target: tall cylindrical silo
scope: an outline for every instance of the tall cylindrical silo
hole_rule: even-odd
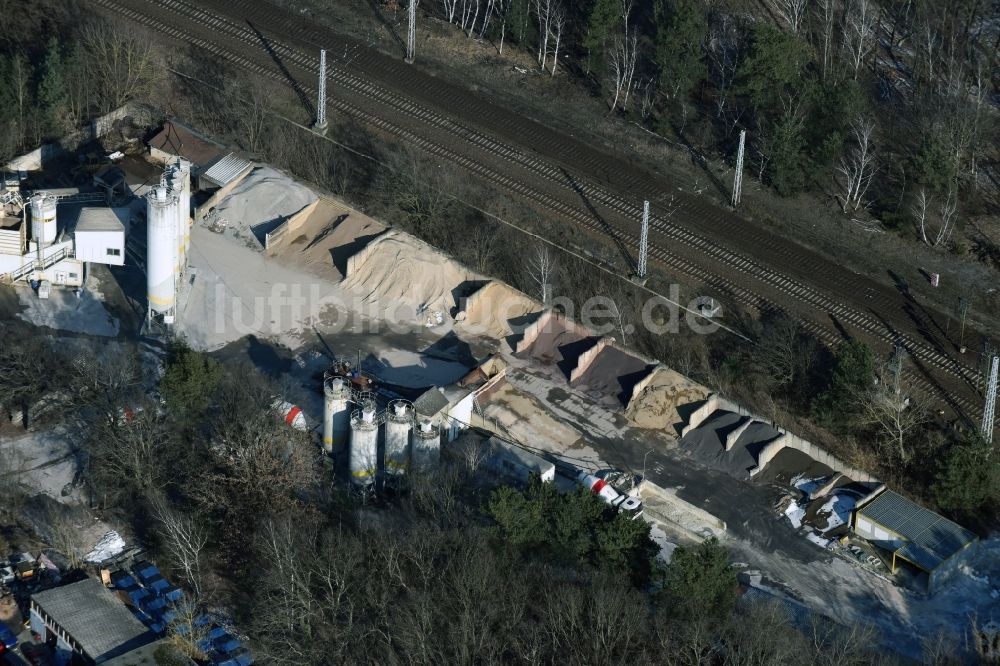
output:
[[[41,245],[48,245],[56,240],[57,232],[57,200],[52,196],[37,194],[30,199],[31,223],[31,238]]]
[[[440,431],[437,425],[429,420],[421,420],[418,425],[413,431],[412,463],[415,470],[424,473],[432,471],[439,465],[440,457]]]
[[[366,401],[351,415],[351,424],[349,462],[349,468],[352,483],[361,486],[369,486],[376,481],[377,463],[378,425],[376,418],[376,407],[374,402]]]
[[[167,313],[173,311],[175,304],[175,279],[178,271],[177,250],[177,196],[161,185],[150,192],[147,196],[147,259],[146,263],[148,300],[150,309],[158,313]]]
[[[182,227],[181,234],[183,242],[183,257],[188,257],[190,250],[190,233],[191,227],[190,223],[191,213],[191,170],[192,166],[190,161],[178,158],[177,165],[180,174],[179,207],[180,218],[182,221]]]
[[[350,389],[346,378],[335,376],[324,379],[324,410],[323,441],[324,449],[328,454],[341,451],[346,443],[350,429],[350,415],[349,402],[351,398]]]
[[[413,409],[412,404],[404,400],[397,400],[390,403],[387,412],[385,428],[385,470],[387,475],[396,476],[401,476],[405,474],[409,464],[410,452],[410,435],[413,424]]]

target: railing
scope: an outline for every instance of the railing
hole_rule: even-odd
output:
[[[73,256],[72,249],[67,247],[51,255],[44,257],[40,260],[34,259],[11,272],[0,276],[0,280],[12,283],[20,279],[35,270],[44,270],[64,259]]]

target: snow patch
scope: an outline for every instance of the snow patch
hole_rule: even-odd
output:
[[[830,540],[822,537],[815,533],[810,531],[806,534],[806,538],[810,541],[825,549],[829,546]]]
[[[797,529],[801,527],[802,521],[805,515],[805,510],[797,504],[798,503],[793,499],[785,510],[784,514],[789,520],[793,527],[793,528]]]
[[[110,531],[101,538],[95,546],[93,550],[84,557],[85,561],[89,563],[99,563],[105,560],[116,556],[120,554],[125,550],[126,544],[123,538],[115,531]]]

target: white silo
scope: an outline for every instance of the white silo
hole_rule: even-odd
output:
[[[405,474],[409,464],[410,452],[410,435],[413,424],[413,405],[406,400],[397,400],[390,403],[387,412],[385,431],[385,471],[388,476],[400,476]]]
[[[184,256],[187,257],[190,251],[190,236],[191,226],[190,222],[191,214],[191,171],[192,165],[190,161],[179,158],[177,163],[182,176],[182,185],[179,203],[181,216],[183,220],[183,228]]]
[[[323,441],[324,449],[328,454],[341,451],[346,443],[350,429],[350,415],[349,402],[351,398],[350,388],[346,379],[338,376],[334,376],[324,379],[324,408]]]
[[[41,245],[48,245],[56,240],[57,232],[57,200],[51,196],[40,194],[36,194],[30,199],[31,222],[31,238]]]
[[[158,313],[172,313],[175,306],[175,283],[179,270],[177,252],[177,196],[162,185],[147,193],[147,259],[146,263],[148,300],[150,311]]]
[[[167,170],[165,174],[171,190],[178,196],[178,253],[181,265],[185,267],[190,246],[191,169],[191,163],[186,160],[179,158]]]
[[[437,425],[430,420],[422,419],[413,431],[412,462],[413,466],[416,471],[425,473],[436,469],[440,460],[440,431]]]
[[[376,419],[376,407],[374,402],[366,401],[352,414],[350,425],[351,430],[350,437],[349,468],[352,483],[361,486],[369,486],[375,482],[377,469],[378,423]]]

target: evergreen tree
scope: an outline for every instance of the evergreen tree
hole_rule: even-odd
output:
[[[654,60],[659,73],[660,89],[671,98],[688,96],[701,80],[707,77],[708,73],[703,46],[708,34],[708,27],[704,12],[687,0],[658,0],[655,9],[656,32]]]
[[[68,92],[65,77],[65,67],[58,41],[53,37],[48,44],[42,65],[37,97],[45,123],[46,131],[51,134],[60,134],[67,128],[68,106]]]
[[[582,45],[587,49],[589,69],[596,69],[603,61],[607,47],[622,28],[622,9],[621,0],[595,0],[587,20],[587,30]]]
[[[932,490],[938,505],[945,509],[970,517],[981,510],[995,508],[1000,502],[1000,455],[992,444],[985,441],[978,433],[974,433],[964,441],[952,447],[943,463]]]

